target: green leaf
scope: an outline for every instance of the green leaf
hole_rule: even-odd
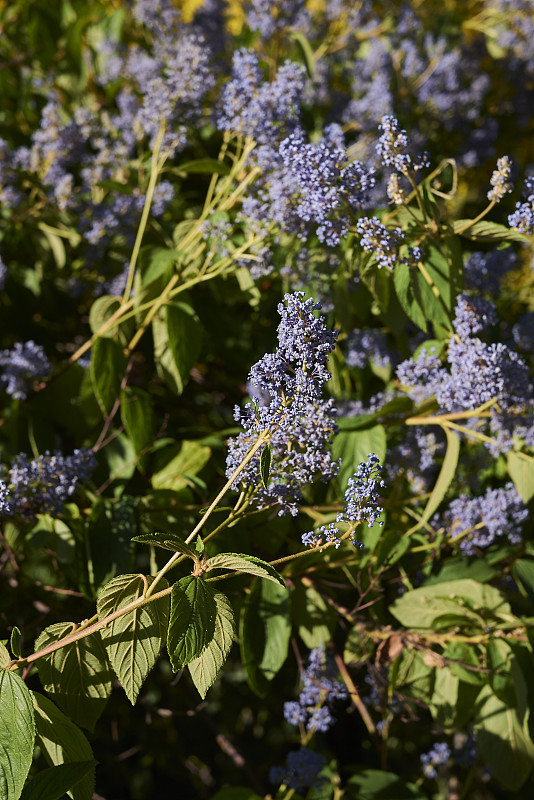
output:
[[[204,566],[206,571],[217,569],[233,570],[254,575],[278,583],[285,588],[285,581],[273,567],[263,560],[253,556],[230,553],[224,553],[208,559]]]
[[[476,705],[476,716],[474,724],[478,751],[491,767],[492,775],[508,789],[516,791],[523,785],[530,773],[534,764],[534,745],[520,721],[516,709],[511,708],[495,695],[490,686],[486,685],[481,690]]]
[[[187,304],[174,302],[169,304],[155,318],[153,322],[154,346],[154,354],[158,373],[176,394],[182,394],[184,387],[189,379],[189,373],[196,362],[200,353],[203,329],[193,309]]]
[[[141,454],[154,441],[153,403],[148,393],[136,388],[126,387],[121,393],[121,419],[127,434],[132,441],[137,455]]]
[[[211,456],[211,448],[200,444],[194,441],[182,441],[179,452],[166,463],[164,467],[155,473],[152,478],[153,489],[170,489],[177,491],[186,487],[195,485],[194,478],[208,462]]]
[[[396,599],[389,609],[395,618],[408,628],[431,628],[439,617],[449,613],[480,624],[480,616],[471,609],[478,609],[491,612],[492,616],[509,621],[513,619],[509,605],[497,589],[470,579],[465,579],[424,586],[408,592]]]
[[[198,159],[188,162],[180,163],[176,169],[177,172],[191,174],[214,174],[225,175],[229,173],[229,165],[226,163],[215,159],[205,158],[203,159]]]
[[[259,796],[253,790],[248,787],[236,786],[232,786],[221,790],[214,795],[210,800],[264,800]]]
[[[333,458],[342,458],[338,481],[343,491],[348,480],[356,471],[360,463],[367,462],[370,453],[375,453],[383,464],[386,452],[386,435],[385,428],[381,425],[375,425],[369,428],[352,431],[342,431],[336,435],[333,444]]]
[[[13,626],[10,638],[10,647],[13,654],[14,658],[21,658],[21,631],[17,626]]]
[[[2,670],[0,675],[0,800],[18,800],[25,782],[33,757],[35,733],[35,722],[30,692],[20,677],[13,672]]]
[[[286,660],[291,632],[291,623],[289,609],[289,596],[287,590],[275,583],[258,580],[254,584],[243,605],[240,621],[240,634],[241,656],[248,682],[253,691],[260,696],[266,696],[269,685]]]
[[[76,722],[92,731],[95,723],[101,714],[112,691],[113,676],[106,653],[99,635],[92,634],[39,659],[37,665],[40,679],[44,689],[60,707],[62,711]],[[44,630],[36,641],[35,650],[40,650],[72,633],[76,628],[75,623],[65,622],[52,625]]]
[[[309,78],[313,80],[315,76],[315,61],[312,48],[306,36],[301,32],[295,30],[291,32],[291,37],[299,47]]]
[[[166,636],[169,611],[169,597],[163,597],[124,614],[113,621],[100,631],[109,660],[130,702],[134,704],[144,681],[156,662]],[[100,620],[142,597],[146,587],[150,586],[154,578],[137,575],[121,575],[109,582],[98,595],[97,609]],[[167,580],[163,579],[158,584],[160,591],[168,587]]]
[[[534,561],[527,559],[521,559],[516,561],[512,569],[513,576],[517,583],[523,595],[529,598],[530,602],[534,607]]]
[[[430,519],[441,503],[447,492],[452,481],[455,476],[460,452],[460,438],[456,433],[444,427],[444,429],[447,439],[447,448],[438,477],[428,500],[421,518],[418,524],[418,528],[423,526]]]
[[[412,268],[402,260],[395,267],[393,274],[393,281],[398,299],[406,315],[422,330],[427,333],[427,318],[422,308],[420,299],[415,290],[412,280]]]
[[[497,241],[512,241],[524,243],[530,242],[528,236],[499,223],[491,222],[483,220],[470,225],[465,231],[460,230],[470,223],[470,220],[463,219],[453,222],[453,231],[466,238],[476,241],[494,242]]]
[[[303,642],[309,649],[313,649],[321,644],[326,643],[331,639],[337,623],[337,614],[326,602],[317,590],[312,586],[306,586],[301,583],[296,583],[292,597],[292,611],[294,623]]]
[[[534,495],[534,457],[522,452],[516,452],[512,451],[507,454],[507,466],[508,472],[516,488],[524,503],[528,503]]]
[[[172,586],[171,605],[167,643],[168,650],[173,670],[177,671],[186,666],[193,660],[199,657],[205,648],[213,638],[217,613],[217,609],[213,594],[210,588],[202,579],[187,575]]]
[[[74,762],[82,762],[93,761],[93,752],[87,739],[80,729],[63,714],[51,700],[36,692],[31,692],[31,698],[34,709],[37,741],[48,763],[53,766]],[[91,768],[77,784],[73,785],[69,793],[76,800],[92,800],[95,779],[94,774],[94,768]]]
[[[20,800],[59,800],[71,789],[85,777],[97,763],[94,759],[89,761],[73,762],[62,764],[48,768],[30,777],[25,784]]]
[[[356,774],[351,775],[347,782],[347,790],[350,797],[364,800],[427,800],[427,795],[411,783],[406,783],[398,776],[392,773],[374,769],[356,768]]]
[[[447,644],[443,656],[450,661],[448,666],[451,672],[459,678],[464,683],[479,686],[483,685],[485,681],[484,673],[480,672],[481,661],[478,656],[477,649],[475,646],[462,642],[452,641]],[[469,669],[469,667],[474,667],[478,669]]]
[[[164,533],[148,533],[133,537],[133,541],[153,546],[157,546],[171,551],[181,553],[193,559],[198,563],[199,556],[196,551],[176,535]]]
[[[126,362],[121,345],[110,338],[99,337],[95,340],[92,350],[90,372],[94,390],[101,410],[105,416],[109,413],[120,393],[120,386],[126,367]]]
[[[12,659],[10,654],[7,648],[3,642],[0,645],[0,669],[4,669],[8,666]]]
[[[455,719],[460,681],[459,677],[446,667],[437,668],[435,672],[434,690],[429,705],[430,710],[434,719],[444,728],[452,726]]]
[[[116,311],[120,308],[121,302],[118,297],[109,295],[103,295],[95,300],[92,305],[89,312],[89,323],[92,334],[97,335],[106,322],[111,318]],[[99,335],[104,338],[115,338],[117,328],[111,328]]]
[[[435,680],[435,669],[426,663],[424,654],[420,652],[416,652],[412,650],[403,650],[401,655],[399,661],[394,663],[390,669],[390,675],[395,671],[396,676],[396,681],[393,687],[402,686],[402,693],[406,693],[415,698],[427,703],[433,693]]]
[[[260,461],[260,474],[262,482],[264,487],[267,488],[268,484],[272,460],[272,448],[268,443],[263,449],[261,454]]]
[[[216,607],[216,616],[213,637],[199,657],[189,662],[188,667],[192,680],[203,700],[208,690],[213,684],[231,649],[235,634],[235,625],[232,607],[227,597],[222,593],[215,593],[213,597]]]
[[[488,666],[492,671],[489,678],[490,685],[495,695],[504,703],[511,708],[517,705],[514,683],[514,678],[512,674],[512,663],[514,659],[513,651],[509,644],[501,639],[491,639],[487,645],[487,652]]]

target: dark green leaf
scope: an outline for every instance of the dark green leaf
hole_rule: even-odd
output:
[[[217,608],[211,589],[202,579],[191,576],[186,576],[172,586],[171,605],[168,633],[167,645],[172,667],[175,672],[186,666],[192,661],[200,656],[205,648],[213,638],[217,613]]]
[[[4,800],[18,800],[27,776],[33,756],[35,733],[34,713],[30,693],[22,679],[12,671],[0,670],[0,797]]]
[[[96,396],[102,412],[105,415],[109,414],[114,403],[119,396],[121,383],[126,367],[126,361],[120,344],[112,339],[102,337],[98,337],[93,345],[90,369],[92,382]]]
[[[240,624],[240,634],[241,656],[248,682],[253,691],[260,696],[266,696],[269,685],[286,660],[291,630],[291,623],[289,611],[289,598],[287,590],[278,585],[266,581],[256,580],[246,599],[241,613]]]
[[[115,619],[100,631],[109,660],[131,703],[134,704],[145,679],[155,664],[166,636],[169,611],[169,597],[163,597],[130,611]],[[118,610],[141,598],[154,579],[138,575],[121,575],[109,582],[98,595],[97,608],[99,619],[103,619]],[[169,585],[163,578],[158,585],[158,590],[163,590]]]
[[[350,797],[359,800],[427,800],[427,795],[411,783],[406,783],[395,774],[373,769],[357,768],[356,774],[351,775],[347,782],[347,790]]]
[[[202,338],[202,327],[195,313],[191,307],[183,303],[174,302],[167,305],[164,311],[157,315],[153,322],[154,344],[154,353],[158,372],[172,390],[181,395],[184,388],[189,379],[189,373],[196,362],[200,353]]]
[[[336,435],[333,445],[333,455],[335,459],[342,458],[338,480],[341,488],[344,492],[348,480],[356,471],[361,462],[367,462],[370,453],[375,453],[383,464],[386,451],[386,435],[385,428],[381,425],[375,425],[368,428],[352,431],[342,431]]]
[[[101,714],[112,691],[113,675],[99,634],[92,634],[37,660],[37,666],[40,679],[44,689],[60,707],[62,711],[76,722],[92,731],[95,723]],[[72,633],[76,628],[73,622],[65,622],[52,625],[44,630],[36,641],[35,650],[40,650]]]
[[[296,583],[292,597],[292,614],[294,623],[303,642],[310,650],[327,642],[331,639],[337,623],[337,614],[326,602],[318,591],[312,586],[306,586],[301,583]]]
[[[523,243],[529,243],[528,236],[499,223],[482,220],[473,224],[468,224],[472,221],[463,219],[453,222],[453,231],[464,237],[476,241],[494,242],[497,241],[513,241]]]
[[[300,49],[309,78],[313,80],[315,76],[315,61],[312,48],[309,41],[303,33],[294,29],[291,33],[291,37],[296,43]]]
[[[455,476],[460,452],[460,438],[454,431],[444,428],[447,439],[447,448],[438,477],[430,495],[419,523],[419,527],[423,526],[431,517],[440,505],[448,490],[451,483]]]
[[[14,658],[21,658],[21,633],[18,627],[14,626],[11,633],[10,640],[10,647],[13,654]]]
[[[171,551],[182,553],[198,562],[198,553],[191,547],[178,537],[171,534],[163,533],[148,533],[133,537],[132,541],[154,546],[158,546]]]
[[[97,763],[94,759],[90,761],[72,762],[51,767],[40,772],[30,777],[25,784],[20,800],[59,800],[71,789],[85,777]]]
[[[272,447],[267,444],[263,449],[261,454],[260,461],[260,474],[262,482],[264,487],[267,488],[269,480],[272,458]]]
[[[513,576],[523,594],[528,597],[533,607],[534,605],[534,561],[527,559],[519,559],[513,566]]]
[[[152,484],[154,489],[170,489],[177,491],[193,484],[195,477],[208,462],[211,456],[211,449],[194,441],[183,441],[178,453],[153,475]]]
[[[193,681],[203,700],[208,690],[213,684],[231,649],[235,634],[235,628],[233,610],[227,597],[221,593],[214,593],[213,597],[216,607],[216,618],[213,636],[199,657],[189,662],[188,667]]]
[[[513,652],[509,644],[501,639],[491,639],[487,645],[487,651],[488,667],[492,670],[489,681],[494,694],[509,707],[516,707],[516,696],[514,684],[514,678],[512,674],[512,663],[514,659]]]
[[[34,709],[37,741],[49,765],[55,766],[66,763],[94,761],[91,747],[87,739],[80,729],[63,714],[52,701],[40,694],[32,691],[31,696]],[[94,789],[94,768],[91,768],[78,783],[71,787],[71,794],[75,800],[92,800]]]
[[[140,455],[154,440],[153,403],[148,393],[141,390],[127,387],[121,393],[121,419],[127,434],[134,444],[136,454]]]

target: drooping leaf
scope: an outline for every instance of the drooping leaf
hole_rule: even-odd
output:
[[[53,766],[68,763],[94,761],[92,749],[87,739],[80,729],[64,715],[52,701],[37,692],[30,692],[35,714],[36,735],[38,743],[48,763]],[[75,800],[92,800],[95,780],[95,771],[92,767],[76,784],[72,786],[70,792]]]
[[[30,692],[20,677],[11,671],[0,670],[0,800],[18,800],[25,782],[33,757],[35,733],[35,722]]]
[[[193,309],[185,303],[174,302],[168,304],[165,309],[155,317],[153,323],[154,345],[154,355],[158,372],[172,390],[181,395],[184,388],[189,379],[189,373],[196,362],[200,353],[202,338],[202,327]]]
[[[167,645],[172,667],[175,672],[186,666],[194,659],[198,658],[214,636],[217,609],[213,594],[209,586],[202,579],[191,576],[186,576],[173,585],[172,590]]]
[[[476,705],[476,716],[474,724],[478,751],[490,765],[494,777],[508,789],[516,791],[521,788],[531,771],[534,764],[534,746],[518,716],[516,709],[509,706],[496,696],[488,684],[481,689]]]
[[[62,711],[76,722],[92,731],[95,723],[101,714],[112,691],[113,675],[99,634],[92,634],[37,660],[39,676],[44,689],[60,707]],[[46,628],[36,641],[35,650],[40,650],[72,633],[76,627],[74,623],[66,622],[52,625]]]
[[[144,681],[156,662],[166,636],[169,611],[169,598],[165,596],[126,613],[114,620],[100,631],[109,660],[131,703],[134,704]],[[153,578],[136,575],[121,575],[109,582],[98,595],[97,609],[100,620],[142,597],[146,584],[151,585]],[[163,590],[169,585],[163,578],[158,585],[158,590]]]
[[[88,761],[66,763],[48,768],[30,777],[25,784],[20,800],[59,800],[88,774],[90,770],[94,768],[97,762],[94,760]]]
[[[248,682],[253,691],[260,696],[266,696],[270,683],[286,660],[291,631],[291,622],[289,608],[289,596],[287,590],[276,583],[256,580],[246,599],[240,616],[240,634],[241,656]]]
[[[447,448],[438,477],[426,505],[419,523],[419,527],[423,526],[431,517],[440,505],[455,475],[460,451],[460,438],[456,433],[445,427],[444,429],[447,439]]]
[[[121,381],[126,368],[126,362],[121,345],[113,339],[99,336],[95,341],[92,350],[90,372],[95,394],[102,412],[106,417],[120,393]]]
[[[213,684],[231,649],[235,634],[235,625],[232,607],[227,597],[222,593],[215,593],[213,597],[216,608],[216,616],[213,637],[206,646],[201,655],[189,662],[188,667],[192,680],[203,700],[208,690]]]
[[[285,581],[271,565],[259,558],[252,556],[233,553],[224,553],[208,559],[205,563],[205,570],[208,571],[215,569],[233,570],[264,578],[268,580],[276,582],[285,588]]]

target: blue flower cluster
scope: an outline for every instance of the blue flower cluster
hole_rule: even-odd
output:
[[[305,0],[294,0],[290,2],[283,0],[251,0],[248,4],[247,23],[251,30],[259,31],[263,39],[269,39],[278,34],[286,28],[294,28],[302,31],[308,28],[310,21],[309,13],[306,8]]]
[[[249,386],[253,401],[246,404],[244,412],[236,406],[235,417],[243,426],[244,432],[230,440],[227,461],[227,477],[232,475],[259,434],[269,432],[273,452],[272,465],[268,487],[260,483],[260,454],[252,458],[235,482],[233,488],[238,489],[241,483],[253,491],[253,502],[259,508],[278,504],[280,514],[288,513],[296,514],[302,486],[320,477],[325,483],[338,472],[338,463],[332,460],[330,448],[336,428],[336,411],[333,399],[322,400],[323,386],[330,376],[326,367],[328,356],[335,346],[337,331],[328,330],[323,318],[313,315],[319,308],[312,299],[305,300],[303,291],[285,295],[285,303],[280,303],[278,309],[281,319],[278,329],[278,347],[274,353],[267,354],[252,367],[249,376]]]
[[[270,781],[274,784],[283,785],[298,792],[308,788],[314,788],[318,786],[323,782],[319,775],[320,771],[326,766],[326,758],[320,754],[303,747],[297,751],[290,752],[287,757],[285,766],[276,766],[271,768],[269,775]]]
[[[423,773],[425,777],[432,779],[437,778],[437,772],[436,768],[445,765],[451,756],[451,750],[448,744],[443,742],[437,742],[428,753],[422,754],[420,755],[420,759]]]
[[[350,526],[355,527],[354,523],[358,524],[365,521],[371,528],[377,520],[380,527],[384,525],[383,521],[379,521],[379,517],[383,512],[383,508],[378,504],[380,499],[378,489],[385,488],[385,483],[381,476],[382,467],[376,454],[370,453],[367,462],[362,462],[353,476],[349,478],[345,495],[345,505],[343,511],[337,515],[337,523],[345,523]],[[336,524],[332,523],[326,526],[321,526],[315,530],[302,535],[302,542],[305,546],[320,547],[329,542],[334,542],[337,549],[340,545],[340,531]],[[364,546],[356,540],[355,534],[351,535],[352,544],[362,547]]]
[[[399,227],[390,230],[376,217],[370,218],[364,217],[357,221],[357,232],[361,235],[360,243],[364,250],[374,255],[378,266],[387,268],[393,270],[398,260],[398,247],[405,235]]]
[[[18,516],[25,520],[32,520],[41,514],[57,515],[61,513],[63,506],[73,494],[78,484],[86,482],[97,465],[93,451],[85,449],[75,450],[72,455],[65,457],[58,453],[53,455],[46,453],[30,461],[25,453],[18,454],[9,470],[3,469],[5,481],[9,494],[9,509],[4,507],[3,513],[12,516]]]
[[[381,331],[377,329],[354,329],[349,335],[347,339],[345,360],[348,366],[355,367],[364,368],[369,361],[379,367],[387,367],[391,365],[391,350],[388,348],[385,334]]]
[[[526,234],[534,234],[534,176],[526,178],[523,194],[523,202],[517,202],[515,212],[508,217],[508,222],[511,227],[516,229],[520,232]]]
[[[448,530],[452,541],[459,539],[460,549],[467,555],[473,555],[477,549],[487,548],[498,538],[505,537],[510,544],[519,544],[522,540],[522,525],[529,517],[528,511],[512,483],[508,483],[505,487],[487,490],[483,496],[473,497],[463,494],[451,502],[441,521]]]
[[[335,723],[329,705],[335,700],[345,700],[348,696],[344,684],[335,679],[338,673],[335,664],[326,652],[323,644],[310,652],[307,669],[301,675],[302,688],[298,700],[284,703],[284,717],[292,725],[303,725],[308,732],[316,731],[325,732]]]
[[[0,351],[0,367],[3,371],[0,375],[0,386],[4,388],[7,393],[16,399],[25,399],[33,381],[37,378],[46,377],[50,371],[50,364],[42,346],[37,344],[32,339],[24,343],[15,343],[12,349]]]
[[[399,122],[394,116],[386,115],[382,119],[378,127],[382,134],[379,138],[377,146],[377,152],[383,165],[391,167],[398,172],[406,175],[411,172],[415,172],[430,165],[428,153],[422,153],[413,158],[409,153],[409,142],[405,130],[401,129]]]

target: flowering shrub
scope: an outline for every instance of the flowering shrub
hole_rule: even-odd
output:
[[[0,649],[0,794],[5,800],[180,797],[283,800],[500,798],[532,796],[534,789],[533,656],[534,340],[533,9],[529,0],[452,0],[446,4],[363,2],[289,2],[193,0],[12,0],[2,9],[0,148],[0,576],[3,601]]]

